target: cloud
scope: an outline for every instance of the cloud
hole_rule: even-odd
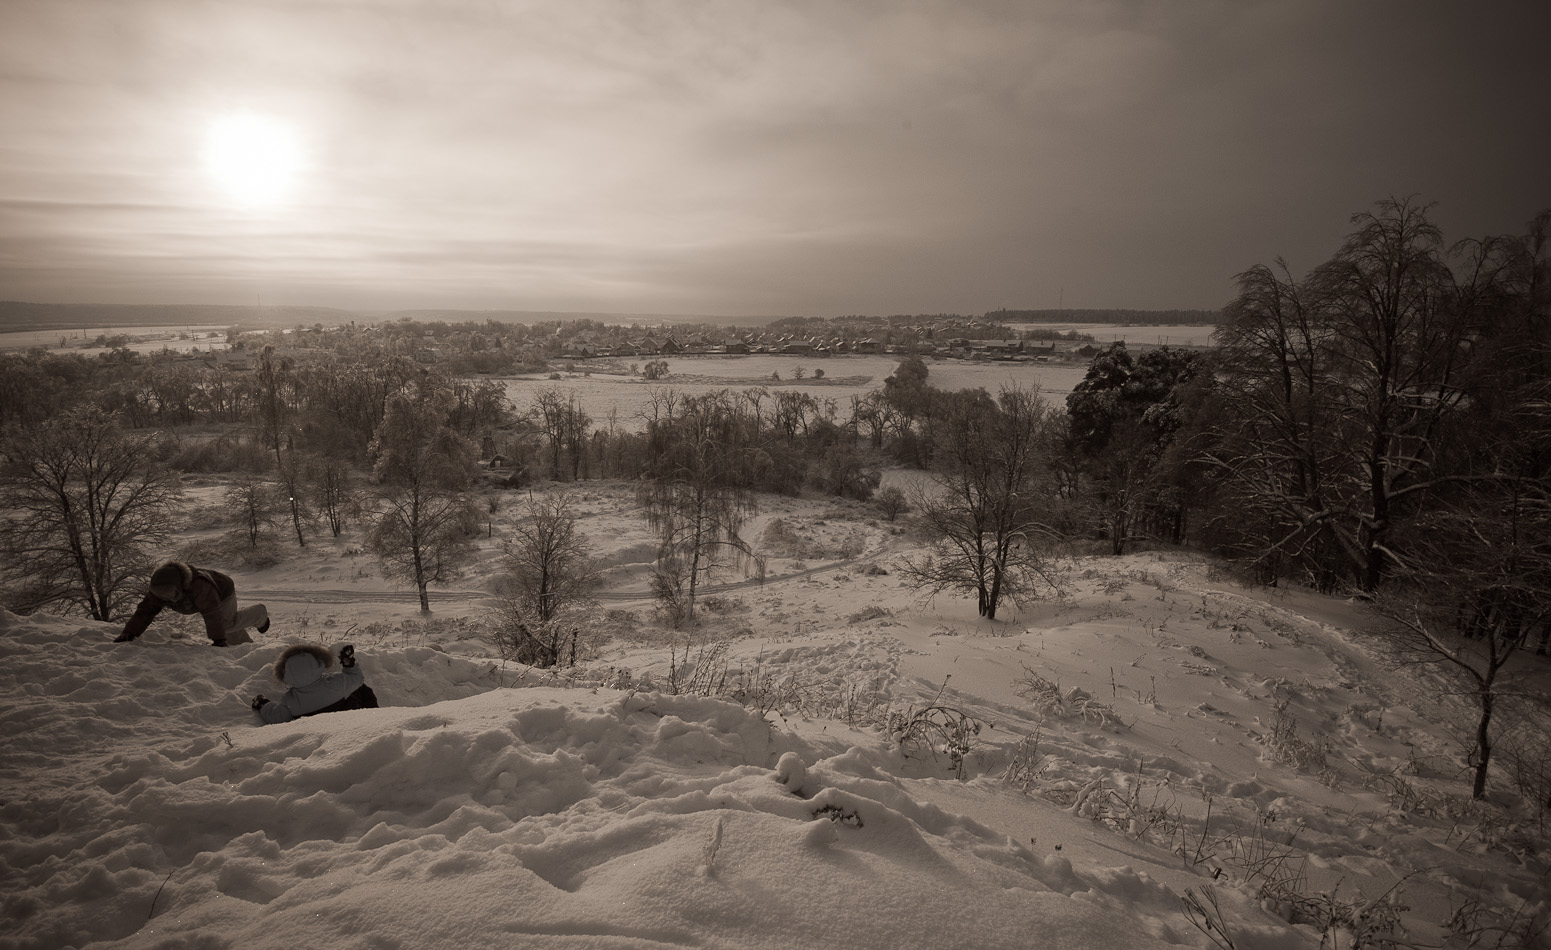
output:
[[[1339,3],[1329,0],[1062,3],[989,0],[727,2],[314,0],[213,4],[188,0],[0,4],[0,120],[8,130],[0,166],[0,226],[19,249],[12,265],[32,293],[69,297],[25,239],[34,236],[105,289],[131,270],[139,294],[163,271],[168,298],[257,274],[281,275],[296,294],[357,284],[362,300],[391,297],[400,279],[487,306],[598,307],[605,297],[630,310],[688,307],[733,312],[1054,306],[1058,297],[1095,306],[1211,307],[1229,293],[1232,273],[1280,253],[1313,260],[1336,245],[1348,214],[1389,193],[1423,192],[1468,233],[1512,229],[1551,200],[1538,166],[1545,134],[1510,94],[1545,87],[1549,68],[1533,46],[1548,15],[1516,9],[1484,17],[1453,4]],[[270,217],[233,215],[210,190],[196,159],[204,124],[234,110],[255,110],[295,124],[310,160],[295,201]]]

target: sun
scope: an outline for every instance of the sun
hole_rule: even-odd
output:
[[[296,127],[284,120],[257,114],[242,113],[223,116],[211,121],[205,133],[203,157],[206,172],[217,187],[237,204],[252,209],[270,208],[279,204],[294,191],[304,158],[302,139]]]

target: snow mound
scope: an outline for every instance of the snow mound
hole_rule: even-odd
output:
[[[1182,942],[1177,897],[1137,872],[1081,873],[1061,857],[1042,857],[984,825],[912,798],[874,750],[801,738],[734,704],[703,698],[595,689],[481,688],[485,664],[418,648],[361,656],[369,680],[388,706],[259,727],[245,705],[251,693],[269,688],[274,645],[217,650],[181,641],[112,645],[108,626],[0,614],[0,725],[7,735],[0,772],[9,792],[0,812],[0,890],[4,895],[0,947],[562,947],[1145,947]]]

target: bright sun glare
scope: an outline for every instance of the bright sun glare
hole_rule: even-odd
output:
[[[303,151],[301,139],[295,127],[281,120],[255,114],[233,114],[213,120],[206,131],[203,157],[206,171],[217,186],[229,197],[242,206],[256,209],[274,206],[288,196],[295,186],[303,161]]]

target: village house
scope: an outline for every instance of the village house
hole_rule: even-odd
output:
[[[228,350],[213,351],[206,356],[205,362],[214,367],[228,369],[236,371],[245,371],[251,369],[253,364],[253,355],[245,349],[226,349]]]

